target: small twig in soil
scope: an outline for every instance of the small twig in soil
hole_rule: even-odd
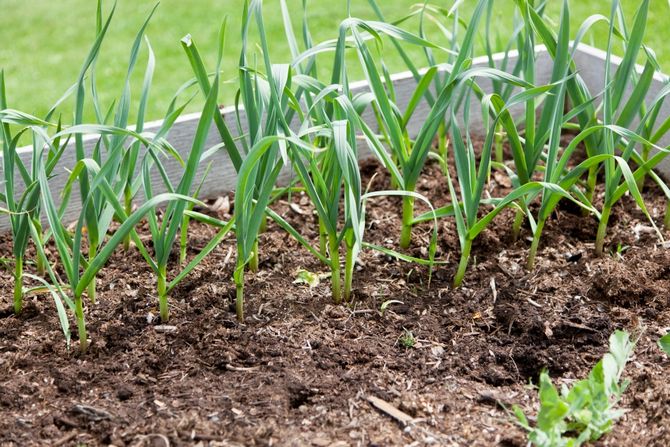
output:
[[[252,367],[238,367],[230,364],[226,364],[226,370],[237,372],[253,372],[258,370],[259,368],[258,366]]]
[[[497,298],[497,292],[495,278],[492,276],[490,279],[490,286],[492,293],[493,298],[493,302],[495,305]]]
[[[82,404],[77,404],[72,407],[71,412],[76,414],[80,414],[84,416],[88,419],[92,421],[111,420],[114,416],[106,410]]]
[[[68,443],[78,436],[78,432],[74,431],[73,432],[61,438],[53,444],[51,445],[54,447],[58,447],[64,445]]]
[[[233,247],[229,247],[229,249],[223,262],[223,264],[221,268],[225,268],[225,267],[229,262],[232,256],[233,252]]]
[[[578,323],[574,323],[569,321],[564,321],[563,324],[570,327],[590,332],[597,332],[597,331],[587,326]]]
[[[543,306],[540,304],[536,302],[529,298],[526,298],[527,302],[532,305],[538,308],[542,308]]]
[[[408,425],[410,423],[414,420],[411,416],[404,412],[387,402],[374,396],[367,396],[366,400],[376,408],[391,417],[396,420],[404,426]]]

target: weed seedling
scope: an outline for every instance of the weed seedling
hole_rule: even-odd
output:
[[[616,249],[612,251],[611,252],[612,257],[619,261],[623,261],[623,255],[630,247],[619,242],[617,245]]]
[[[403,334],[399,337],[398,341],[399,341],[401,346],[408,349],[413,348],[416,344],[416,339],[413,333],[409,330],[404,328],[403,330]]]
[[[387,300],[382,303],[380,307],[380,315],[383,317],[386,311],[390,305],[395,304],[405,304],[401,301],[397,300]]]
[[[537,415],[535,426],[532,428],[527,418],[518,406],[514,406],[513,410],[519,425],[528,431],[528,440],[537,447],[551,447],[562,446],[577,447],[587,442],[595,441],[612,429],[614,423],[625,413],[616,407],[628,385],[628,381],[620,379],[625,366],[632,354],[634,345],[625,331],[616,331],[609,339],[610,346],[609,351],[596,365],[586,379],[577,382],[570,387],[563,385],[559,391],[552,382],[547,371],[541,372],[539,392],[540,408]]]

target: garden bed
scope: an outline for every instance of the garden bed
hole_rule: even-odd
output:
[[[232,235],[171,293],[172,317],[168,327],[158,322],[154,278],[140,254],[118,250],[99,276],[98,303],[86,312],[93,343],[85,356],[66,348],[49,295],[27,297],[23,314],[14,316],[9,299],[3,299],[0,318],[0,445],[316,445],[525,445],[525,435],[503,408],[516,404],[535,415],[535,391],[527,386],[545,368],[563,382],[583,378],[607,349],[607,338],[617,327],[641,337],[624,375],[632,381],[621,406],[629,410],[600,444],[665,446],[670,444],[670,386],[666,378],[668,361],[655,342],[670,324],[670,251],[661,245],[632,199],[626,197],[615,206],[607,242],[609,255],[594,257],[593,248],[597,222],[564,200],[545,231],[535,271],[525,270],[529,229],[515,242],[508,233],[515,213],[506,209],[473,245],[472,264],[460,289],[451,288],[459,247],[452,218],[440,220],[438,258],[450,261],[436,268],[428,285],[428,270],[369,250],[360,254],[352,307],[332,306],[327,278],[314,288],[294,283],[297,268],[324,273],[323,265],[272,223],[260,239],[260,272],[247,281],[247,316],[243,324],[234,319],[235,286],[230,279],[235,265],[234,240]],[[390,247],[398,246],[400,199],[380,198],[368,202],[366,241]],[[308,201],[297,194],[272,207],[313,241],[319,237]],[[428,164],[417,190],[438,207],[450,202],[447,184],[436,164]],[[189,255],[195,255],[211,238],[215,230],[194,222],[189,231]],[[375,174],[372,190],[388,189],[388,174],[372,160],[362,164],[364,184]],[[412,255],[424,258],[431,227],[422,224],[414,231]],[[385,401],[413,419],[406,427],[370,402],[370,397]],[[644,194],[651,213],[658,218],[666,204],[651,183]],[[509,187],[506,176],[493,176],[491,195],[499,198]],[[13,280],[8,271],[0,275],[0,294],[10,298]],[[4,234],[0,247],[0,258],[11,256],[11,237]],[[383,315],[379,308],[390,299],[403,302],[389,305]]]
[[[568,1],[557,23],[544,17],[543,7],[518,1],[514,30],[503,53],[494,54],[489,31],[494,9],[490,0],[479,0],[462,35],[460,14],[426,5],[412,12],[420,22],[419,36],[386,22],[377,3],[369,2],[380,21],[342,20],[335,40],[312,43],[304,10],[302,45],[297,42],[288,8],[281,2],[291,61],[272,58],[264,27],[262,0],[254,0],[243,7],[237,88],[220,81],[227,22],[220,30],[216,66],[207,68],[192,35],[180,40],[195,78],[179,87],[161,122],[144,122],[155,62],[141,26],[132,47],[125,86],[115,109],[99,103],[95,62],[112,18],[98,2],[96,39],[73,87],[44,119],[10,108],[0,71],[0,135],[2,142],[0,227],[12,232],[0,237],[0,447],[4,445],[502,445],[554,447],[601,439],[601,445],[669,445],[670,389],[664,374],[670,352],[668,297],[670,253],[656,222],[670,228],[667,145],[670,128],[670,84],[643,43],[649,1],[640,3],[628,33],[622,8],[614,2],[609,19],[594,15],[581,26],[572,44]],[[129,128],[133,100],[130,85],[141,49],[149,54],[134,128]],[[596,22],[609,21],[605,54],[578,45]],[[380,43],[389,38],[409,72],[390,75]],[[449,45],[438,45],[424,38],[424,20],[441,20],[451,26],[438,25]],[[188,95],[205,96],[201,114],[182,116]],[[352,83],[348,52],[356,52],[366,81]],[[219,108],[219,87],[237,89],[235,107]],[[426,58],[424,71],[402,47],[417,45]],[[319,79],[323,58],[334,54],[332,76]],[[479,35],[484,35],[486,57],[471,59]],[[96,121],[87,125],[83,111],[93,105]],[[624,57],[615,59],[616,38],[623,44]],[[61,111],[71,93],[75,113]],[[32,135],[32,147],[18,147]],[[562,386],[560,397],[549,376]]]

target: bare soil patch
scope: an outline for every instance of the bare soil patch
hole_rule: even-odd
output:
[[[86,309],[93,345],[85,356],[66,348],[49,295],[28,298],[24,313],[16,318],[11,311],[11,267],[0,267],[0,445],[231,446],[239,445],[336,446],[434,445],[475,446],[524,446],[524,435],[503,408],[516,403],[531,411],[536,392],[527,386],[544,367],[561,382],[582,378],[606,350],[609,335],[618,327],[642,335],[625,375],[633,382],[622,403],[629,411],[600,445],[670,446],[670,386],[667,379],[670,363],[654,343],[670,324],[670,251],[660,245],[631,199],[625,197],[615,210],[607,241],[612,254],[598,258],[592,253],[597,223],[567,203],[561,206],[545,232],[535,272],[524,268],[529,245],[527,228],[516,242],[509,236],[513,211],[502,213],[474,244],[472,263],[462,288],[454,290],[450,285],[459,257],[454,221],[440,221],[438,257],[450,262],[435,269],[429,285],[427,270],[368,250],[361,255],[355,278],[355,300],[351,307],[331,305],[328,279],[313,289],[293,283],[297,267],[323,273],[326,269],[273,224],[261,238],[261,262],[258,276],[247,275],[247,319],[242,325],[234,319],[234,241],[232,235],[173,292],[171,328],[159,325],[154,278],[137,252],[117,253],[99,277],[99,303]],[[401,204],[397,198],[380,198],[368,203],[368,241],[396,248]],[[272,207],[313,240],[317,239],[315,219],[306,200],[296,193],[291,199],[304,213],[296,213],[285,197]],[[438,207],[449,202],[447,187],[437,165],[428,165],[419,190]],[[406,428],[368,402],[370,396],[385,401],[414,419]],[[215,231],[195,223],[190,230],[190,255],[198,253]],[[361,166],[366,180],[376,174],[373,189],[387,189],[389,179],[374,161]],[[411,255],[425,257],[430,225],[416,228]],[[665,204],[651,184],[644,193],[652,213],[660,219]],[[11,256],[11,239],[5,234],[0,241],[0,258]],[[400,339],[410,330],[416,345],[406,348]],[[389,299],[402,301],[381,314],[379,306]],[[492,186],[496,195],[508,185],[494,179]]]

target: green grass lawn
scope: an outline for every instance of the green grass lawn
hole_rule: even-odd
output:
[[[10,107],[41,115],[75,80],[82,62],[94,38],[95,22],[95,0],[3,0],[0,16],[0,66],[5,70]],[[224,15],[230,16],[223,79],[234,79],[238,57],[239,23],[242,0],[200,0],[196,1],[162,0],[147,32],[156,55],[157,63],[148,115],[152,119],[160,119],[174,91],[192,75],[178,40],[190,32],[212,67],[218,29]],[[98,62],[98,82],[103,105],[108,106],[120,93],[127,63],[129,48],[137,30],[156,0],[118,0],[117,10]],[[664,70],[670,72],[670,33],[666,27],[670,11],[667,0],[652,0],[645,42],[654,49]],[[316,41],[334,37],[339,23],[346,15],[346,0],[313,0],[308,3],[311,28]],[[283,54],[289,59],[277,0],[266,0],[265,5],[265,20],[276,61]],[[605,0],[571,0],[573,29],[587,16],[596,12],[608,15],[609,2]],[[380,0],[388,20],[402,17],[417,0]],[[508,33],[513,0],[497,0],[499,32]],[[352,15],[367,18],[373,17],[366,0],[352,0]],[[598,46],[604,46],[605,26],[601,25],[585,41]],[[231,84],[222,91],[222,102],[231,103],[236,86]],[[289,0],[295,11],[294,25],[300,26],[300,0]],[[623,0],[630,20],[639,0]],[[549,14],[557,19],[561,1],[550,0]],[[397,58],[388,57],[393,70],[404,70]],[[136,71],[138,86],[144,69],[141,64]],[[472,9],[473,0],[466,0],[464,10]],[[452,1],[433,2],[447,7]],[[416,22],[409,22],[408,26],[416,31]],[[111,7],[112,1],[104,3],[106,11]],[[194,102],[190,110],[198,109]]]

